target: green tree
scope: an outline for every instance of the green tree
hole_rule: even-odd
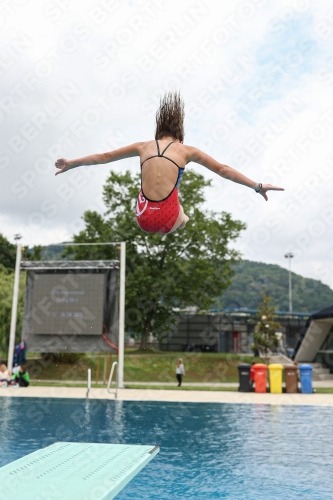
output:
[[[261,351],[267,354],[269,350],[275,351],[279,344],[279,340],[275,333],[281,328],[280,322],[275,321],[276,316],[275,313],[276,308],[270,305],[272,298],[263,293],[263,298],[261,303],[258,307],[258,311],[256,317],[257,318],[253,336],[253,342],[252,349],[257,357]]]
[[[6,267],[0,265],[0,351],[5,352],[7,351],[8,347],[10,328],[12,302],[14,279],[14,272],[5,268]],[[20,282],[20,289],[18,310],[17,325],[16,331],[21,333],[24,300],[24,293],[25,273],[22,272]]]
[[[16,245],[12,244],[0,233],[0,264],[9,269],[13,269],[15,268],[16,256]]]
[[[37,245],[31,248],[28,247],[24,248],[23,255],[24,260],[33,261],[38,261],[42,260],[42,253],[43,247],[39,245]]]
[[[134,214],[140,182],[139,174],[134,176],[128,171],[121,174],[111,172],[104,188],[104,199],[107,209],[105,217],[95,212],[89,211],[84,213],[85,229],[73,237],[75,242],[127,241],[126,270],[126,329],[141,334],[141,348],[146,348],[148,335],[151,331],[162,340],[172,330],[176,309],[196,305],[200,310],[209,308],[220,293],[230,284],[230,280],[234,273],[231,266],[239,260],[239,253],[229,248],[229,243],[237,238],[245,226],[242,222],[232,219],[230,214],[204,211],[202,207],[204,200],[204,188],[211,185],[211,181],[206,180],[200,175],[188,169],[182,181],[180,193],[180,200],[190,221],[184,230],[179,230],[169,235],[149,234],[142,231],[137,225]],[[75,259],[108,259],[116,257],[114,248],[106,246],[84,246],[80,247],[68,247],[64,253]]]

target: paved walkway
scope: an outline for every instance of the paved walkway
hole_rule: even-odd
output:
[[[239,383],[237,382],[227,382],[221,383],[217,382],[183,382],[181,386],[188,387],[233,387],[238,389]],[[177,382],[149,382],[127,381],[123,384],[128,385],[149,386],[166,386],[175,387],[177,384]],[[313,388],[333,388],[333,380],[325,380],[321,381],[313,381]],[[65,385],[67,381],[61,380],[42,380],[36,379],[31,382],[39,382],[50,383],[50,385],[53,383],[63,384]],[[85,380],[77,380],[68,382],[68,384],[85,384],[88,382]],[[98,384],[105,386],[107,384],[100,381]],[[92,380],[92,384],[95,384],[94,380]]]
[[[272,394],[268,393],[264,394],[217,391],[194,391],[143,389],[119,389],[118,394],[118,400],[147,401],[191,402],[220,403],[246,403],[280,405],[300,405],[323,406],[333,406],[333,394]],[[55,398],[78,398],[82,399],[86,397],[86,388],[44,386],[44,387],[31,386],[27,388],[6,388],[0,389],[0,397],[29,397],[34,398],[38,397]],[[114,400],[114,395],[108,394],[105,388],[91,389],[89,399],[105,399]]]
[[[238,388],[239,384],[238,382],[227,382],[223,383],[207,382],[183,382],[181,385],[189,387],[233,387]],[[132,385],[141,386],[164,386],[177,387],[177,382],[176,380],[173,382],[163,382],[165,381],[157,382],[153,382],[145,381],[147,382],[129,381],[125,381],[124,384],[126,386]],[[53,383],[74,385],[77,384],[87,384],[87,380],[79,380],[67,382],[64,380],[55,380],[47,379],[43,380],[37,379],[32,379],[31,382],[37,382],[50,383],[50,385]],[[98,386],[99,384],[106,388],[107,382],[98,381]],[[92,380],[92,385],[97,383],[93,380]]]
[[[239,383],[237,382],[213,383],[215,382],[208,383],[210,382],[183,382],[181,386],[188,387],[234,387],[238,389]],[[178,382],[124,382],[125,385],[135,385],[156,386],[176,386]],[[313,388],[333,388],[333,380],[324,380],[320,381],[313,381]]]

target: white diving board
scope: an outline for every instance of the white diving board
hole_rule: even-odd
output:
[[[39,450],[0,468],[0,496],[1,500],[93,500],[106,500],[113,499],[140,470],[154,458],[159,451],[159,446],[85,443],[58,442]]]

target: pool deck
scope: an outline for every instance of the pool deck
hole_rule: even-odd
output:
[[[189,390],[185,391],[179,390],[163,390],[153,389],[118,389],[118,400],[135,401],[185,402],[220,403],[264,404],[279,405],[300,405],[323,406],[333,406],[333,394],[299,394],[274,394],[244,393],[229,391],[203,391]],[[83,399],[86,398],[86,388],[46,386],[31,386],[27,388],[0,388],[0,397],[63,398]],[[114,400],[114,394],[108,394],[106,388],[95,388],[90,390],[89,399],[97,399]]]

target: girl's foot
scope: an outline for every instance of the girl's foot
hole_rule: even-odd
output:
[[[183,229],[188,221],[189,221],[189,217],[185,214],[184,213],[184,217],[182,222],[179,227],[179,229]]]

